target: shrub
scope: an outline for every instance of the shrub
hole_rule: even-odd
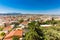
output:
[[[4,30],[2,29],[4,28],[0,28],[0,31]]]
[[[6,34],[3,32],[2,31],[1,36],[4,36]]]

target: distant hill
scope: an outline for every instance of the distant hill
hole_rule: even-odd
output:
[[[21,15],[21,13],[0,13],[0,15]]]
[[[50,14],[28,14],[16,13],[0,13],[0,15],[34,15],[45,16],[60,16],[60,15]]]

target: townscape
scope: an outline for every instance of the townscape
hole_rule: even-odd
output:
[[[60,0],[0,0],[0,40],[60,40]]]
[[[0,16],[0,40],[60,40],[60,16],[56,16],[46,15],[14,15],[16,16],[10,15],[3,15],[5,16]]]

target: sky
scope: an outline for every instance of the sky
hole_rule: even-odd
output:
[[[59,16],[60,12],[60,0],[0,0],[0,13],[12,13],[16,12],[17,13],[30,14],[58,14]]]

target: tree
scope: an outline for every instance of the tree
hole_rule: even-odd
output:
[[[4,30],[2,29],[4,28],[0,28],[0,31]]]
[[[2,31],[1,36],[4,36],[6,34],[3,32]]]
[[[25,39],[26,40],[40,40],[40,37],[39,36],[35,31],[31,30],[28,32],[27,32],[25,36],[26,36]]]
[[[12,40],[19,40],[19,37],[17,36],[13,36]]]
[[[29,28],[29,32],[27,32],[25,36],[25,40],[43,40],[43,34],[40,28],[39,29],[40,25],[39,21],[32,21],[32,22],[28,24]]]
[[[40,25],[39,21],[32,21],[32,22],[28,24],[28,26],[30,29],[34,29],[35,27],[39,27]]]
[[[55,26],[55,27],[48,27],[48,28],[44,28],[42,27],[41,30],[43,31],[43,34],[44,34],[44,40],[60,40],[60,32],[59,32],[60,30],[59,29],[60,29],[60,27],[57,27]],[[58,30],[57,30],[58,29]],[[58,30],[59,30],[59,31]]]
[[[19,22],[14,22],[10,24],[14,24],[14,28],[16,28],[19,24]]]
[[[52,17],[52,21],[54,21],[54,17]]]
[[[21,19],[17,21],[19,21],[19,23],[21,23],[25,20]]]

